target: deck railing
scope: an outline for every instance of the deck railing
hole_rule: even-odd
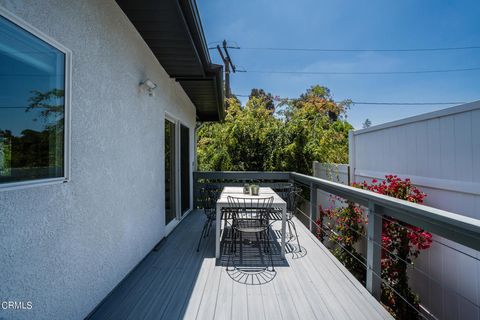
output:
[[[480,251],[480,220],[423,205],[413,203],[319,178],[293,172],[194,172],[194,191],[195,199],[202,184],[211,183],[222,186],[227,185],[242,185],[247,182],[256,181],[262,186],[273,186],[287,182],[308,186],[310,190],[309,203],[309,217],[307,217],[307,225],[312,232],[318,227],[315,223],[318,217],[317,190],[321,190],[342,198],[356,203],[365,207],[368,215],[368,221],[366,239],[366,287],[378,300],[380,296],[382,280],[381,275],[381,248],[382,219],[387,216],[411,225],[419,227],[424,230],[475,250]]]

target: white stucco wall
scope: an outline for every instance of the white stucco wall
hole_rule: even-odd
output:
[[[114,0],[0,0],[0,5],[73,51],[71,122],[71,181],[67,183],[0,192],[0,300],[32,301],[34,307],[28,311],[0,311],[0,319],[83,319],[152,248],[164,235],[164,116],[166,112],[180,120],[191,128],[192,142],[195,123],[195,109],[181,87],[168,76]],[[158,84],[155,98],[139,92],[138,83],[148,77]],[[193,161],[193,142],[191,153]]]

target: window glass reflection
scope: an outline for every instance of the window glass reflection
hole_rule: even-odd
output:
[[[0,16],[0,183],[47,178],[64,177],[64,135],[65,125],[64,121],[65,107],[65,54],[6,19]]]

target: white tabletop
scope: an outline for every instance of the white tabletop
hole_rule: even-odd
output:
[[[280,204],[281,205],[286,205],[286,203],[278,194],[274,192],[272,188],[268,187],[259,187],[259,195],[252,195],[243,193],[243,187],[236,187],[226,186],[223,190],[217,202],[223,204],[228,204],[228,196],[232,196],[244,198],[258,198],[273,197],[273,204],[276,205]]]

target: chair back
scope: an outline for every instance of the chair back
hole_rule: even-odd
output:
[[[200,202],[205,214],[208,216],[214,214],[216,209],[216,203],[221,194],[221,190],[215,186],[212,186],[208,185],[200,189]]]
[[[273,201],[274,197],[261,197],[249,198],[229,196],[227,198],[229,206],[229,210],[231,210],[232,216],[234,220],[259,220],[264,221],[268,223],[269,215],[271,208],[272,210]]]
[[[302,189],[297,187],[292,187],[288,194],[287,199],[285,199],[285,200],[287,204],[287,212],[295,213],[296,210],[298,205],[299,199],[301,195]]]
[[[283,200],[287,202],[289,197],[290,192],[292,191],[294,187],[293,184],[289,183],[285,183],[283,184],[279,184],[272,188]]]

